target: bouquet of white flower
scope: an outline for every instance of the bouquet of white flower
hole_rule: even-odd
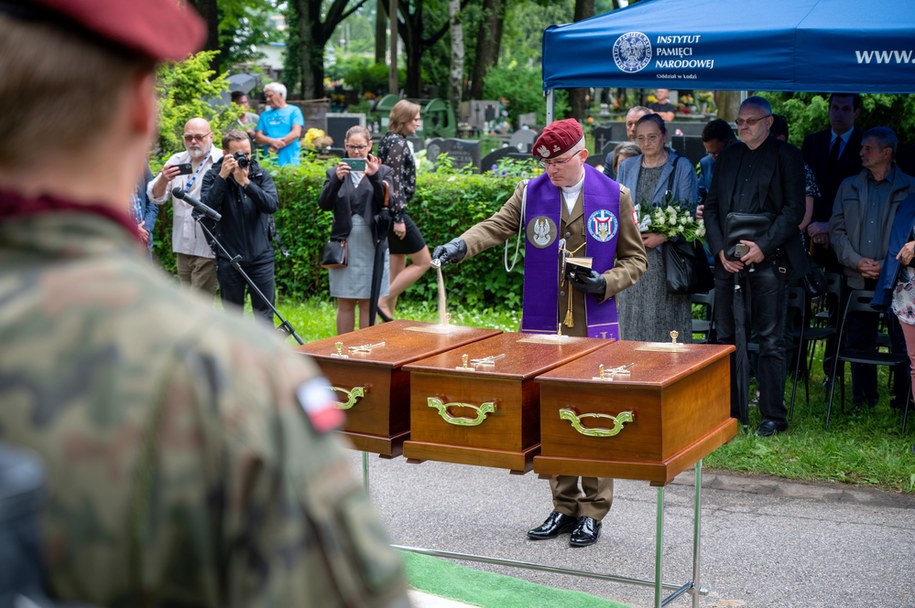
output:
[[[681,207],[670,204],[665,207],[651,208],[648,204],[645,212],[641,212],[641,205],[636,204],[634,208],[640,232],[662,234],[669,238],[679,237],[689,241],[701,240],[705,235],[705,226],[701,220],[696,220],[694,214],[688,210]]]

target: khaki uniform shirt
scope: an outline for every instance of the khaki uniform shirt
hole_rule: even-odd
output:
[[[396,555],[337,435],[319,431],[301,404],[315,404],[310,391],[320,389],[317,368],[266,328],[215,309],[198,294],[180,287],[146,261],[144,248],[118,224],[88,212],[57,212],[4,219],[0,226],[0,438],[12,446],[33,449],[44,461],[48,494],[41,532],[50,586],[56,599],[102,606],[278,607],[407,606],[401,559]]]

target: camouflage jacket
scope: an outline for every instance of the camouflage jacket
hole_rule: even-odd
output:
[[[407,605],[402,564],[353,470],[352,462],[336,434],[319,431],[302,406],[321,381],[313,364],[263,327],[216,309],[196,294],[182,289],[145,259],[143,248],[120,225],[90,213],[52,212],[0,220],[0,439],[32,450],[45,460],[49,501],[43,519],[43,543],[52,595],[60,599],[109,606],[375,607]]]

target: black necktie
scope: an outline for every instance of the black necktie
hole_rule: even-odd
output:
[[[841,145],[841,137],[834,137],[833,144],[832,144],[828,161],[828,166],[833,167],[837,166],[839,160]]]

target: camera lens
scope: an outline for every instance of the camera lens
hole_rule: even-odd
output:
[[[248,167],[250,162],[248,157],[244,153],[239,151],[234,153],[233,155],[239,168],[243,169]]]

